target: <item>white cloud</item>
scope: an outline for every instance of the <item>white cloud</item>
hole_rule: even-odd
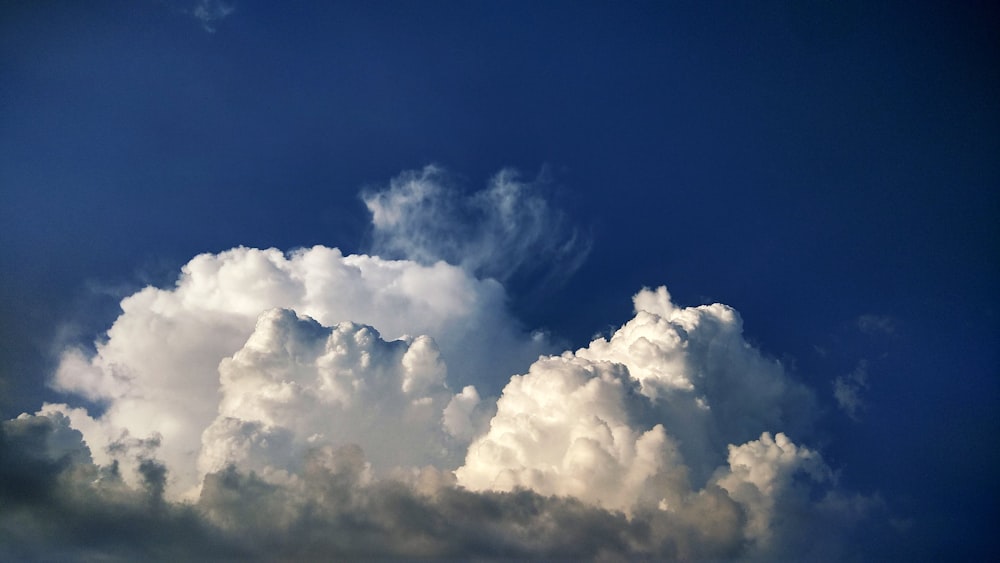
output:
[[[809,449],[797,448],[782,434],[772,441],[768,428],[802,429],[808,423],[808,410],[814,402],[812,394],[787,376],[779,363],[764,357],[743,339],[739,316],[730,308],[719,304],[688,308],[673,305],[665,288],[640,291],[635,297],[636,316],[608,339],[596,339],[588,348],[538,360],[525,375],[512,377],[499,400],[489,431],[470,445],[465,465],[456,471],[459,484],[474,490],[510,491],[525,487],[539,493],[572,496],[609,509],[635,513],[657,508],[684,515],[692,525],[708,526],[714,516],[686,514],[715,486],[723,487],[748,512],[751,529],[745,533],[749,539],[765,538],[776,497],[783,489],[784,475],[793,473],[815,456]],[[742,482],[757,486],[758,498],[745,496]]]
[[[251,335],[260,312],[275,308],[290,308],[329,327],[346,320],[373,326],[388,339],[424,334],[433,337],[455,389],[474,384],[489,393],[497,393],[499,383],[550,347],[544,336],[525,334],[506,311],[504,289],[492,280],[478,280],[461,269],[441,262],[429,266],[362,255],[343,256],[338,250],[319,246],[286,254],[274,249],[261,250],[244,248],[197,256],[185,265],[174,288],[146,288],[121,301],[122,312],[92,355],[74,349],[65,352],[53,382],[54,387],[108,405],[98,420],[88,420],[80,411],[73,414],[100,464],[112,459],[103,450],[126,429],[135,438],[161,437],[160,455],[171,469],[171,492],[189,489],[198,483],[195,461],[202,433],[217,416],[222,393],[218,370],[220,361],[241,349]],[[417,356],[409,358],[412,375],[407,385],[418,387],[427,383]]]
[[[203,474],[222,470],[231,464],[264,473],[275,471],[298,471],[294,465],[306,451],[328,445],[361,444],[376,468],[435,466],[444,468],[455,467],[466,442],[455,440],[453,434],[469,435],[470,431],[457,416],[450,419],[451,433],[444,423],[445,409],[452,401],[478,395],[471,385],[456,397],[446,385],[446,370],[434,341],[425,335],[386,343],[372,327],[345,322],[328,329],[310,319],[297,317],[293,310],[277,309],[262,313],[254,332],[243,348],[221,363],[221,399],[218,416],[203,433],[200,467]]]
[[[716,484],[727,491],[731,497],[743,506],[748,517],[745,533],[748,539],[768,545],[773,537],[772,522],[781,502],[788,500],[784,498],[794,486],[793,478],[799,473],[804,473],[817,482],[824,482],[832,476],[831,472],[816,452],[796,445],[782,432],[774,436],[766,432],[757,439],[738,446],[730,445],[728,456],[729,467],[721,471],[715,480]]]
[[[135,559],[152,552],[171,559],[295,560],[321,558],[805,560],[838,560],[846,543],[840,534],[879,508],[878,499],[842,492],[819,453],[789,439],[808,439],[816,403],[813,393],[744,339],[740,315],[727,305],[678,306],[664,287],[642,290],[633,297],[635,315],[610,336],[556,356],[546,336],[526,333],[509,314],[502,280],[532,274],[546,261],[559,273],[572,270],[586,250],[544,201],[503,171],[483,193],[457,199],[440,170],[431,167],[395,178],[387,190],[365,196],[375,224],[376,246],[409,259],[389,260],[320,246],[288,252],[242,248],[192,258],[172,288],[148,287],[120,301],[122,312],[92,352],[67,349],[55,373],[53,387],[103,405],[100,414],[63,404],[45,404],[39,412],[0,424],[0,558]],[[856,389],[865,385],[863,363],[837,393],[842,405],[860,404]],[[70,552],[45,551],[58,539]]]
[[[48,477],[34,484],[38,499],[19,508],[19,529],[45,541],[61,528],[43,522],[49,512],[68,514],[65,526],[78,526],[75,517],[120,527],[118,513],[136,520],[131,527],[158,531],[142,541],[159,550],[169,538],[192,538],[172,548],[177,558],[307,559],[322,554],[348,558],[399,557],[713,560],[838,559],[846,543],[842,536],[880,507],[876,499],[841,493],[818,453],[759,427],[793,428],[802,422],[785,414],[787,401],[811,402],[811,396],[741,338],[738,314],[723,305],[679,308],[663,288],[635,295],[636,315],[609,339],[596,339],[588,348],[538,359],[524,375],[511,377],[493,411],[473,386],[449,387],[450,371],[432,338],[418,335],[386,342],[373,327],[346,321],[328,326],[284,308],[262,312],[244,343],[218,364],[213,414],[198,442],[183,445],[200,454],[200,492],[184,505],[163,496],[177,463],[166,432],[147,437],[136,431],[111,435],[119,418],[92,419],[80,409],[48,405],[39,414],[4,423],[0,444],[7,459],[22,459],[22,449],[48,452],[31,469]],[[135,326],[163,326],[149,310],[166,311],[188,294],[183,281],[142,308],[149,322]],[[215,299],[210,292],[194,292],[201,312],[238,310],[254,299]],[[133,557],[109,535],[97,534],[89,549],[102,556]],[[131,400],[139,387],[128,379],[123,392],[112,372],[111,405]],[[96,435],[107,443],[93,461],[70,422],[86,436]],[[12,482],[22,479],[26,466],[7,466]],[[168,332],[155,332],[167,343],[191,343]],[[716,441],[755,431],[753,438],[724,444]],[[154,417],[178,405],[152,402]],[[798,539],[818,534],[827,539],[805,545]],[[698,466],[715,463],[708,477],[700,477]],[[137,313],[130,302],[122,316]],[[450,473],[465,453],[465,465]]]
[[[608,339],[598,338],[575,355],[593,362],[614,362],[624,366],[639,385],[638,392],[650,402],[643,420],[649,425],[662,423],[677,442],[696,485],[704,483],[718,465],[724,462],[727,444],[743,443],[775,428],[802,433],[807,431],[814,416],[816,402],[812,392],[789,376],[780,362],[766,357],[743,338],[741,318],[735,310],[723,304],[683,307],[674,305],[665,287],[642,290],[634,296],[635,316]]]
[[[471,489],[509,491],[522,487],[531,489],[541,494],[573,496],[606,508],[629,511],[639,503],[654,507],[662,501],[676,503],[686,488],[686,470],[677,457],[676,447],[660,424],[647,429],[635,424],[633,417],[643,409],[643,398],[637,394],[627,372],[622,366],[606,362],[591,362],[568,354],[538,360],[526,375],[513,377],[500,398],[489,432],[470,446],[465,465],[455,472],[460,484]]]

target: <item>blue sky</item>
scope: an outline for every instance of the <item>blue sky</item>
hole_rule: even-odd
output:
[[[522,330],[545,329],[558,349],[576,350],[599,334],[608,336],[631,316],[630,299],[643,287],[667,286],[676,305],[726,304],[740,312],[746,341],[784,366],[787,376],[813,390],[816,420],[801,439],[838,473],[838,486],[885,503],[862,527],[861,559],[982,559],[997,549],[988,523],[997,519],[996,465],[1000,265],[1000,130],[997,11],[986,3],[633,3],[429,3],[176,2],[12,2],[0,10],[0,412],[6,420],[50,402],[89,407],[96,416],[106,403],[50,387],[64,349],[98,340],[120,314],[119,301],[148,285],[171,287],[190,258],[239,246],[288,250],[325,244],[347,253],[379,253],[378,236],[360,192],[383,190],[404,172],[439,166],[448,198],[462,201],[508,167],[548,203],[544,235],[500,250],[528,257],[532,267],[505,280],[505,318]],[[570,257],[538,250],[573,233],[579,237]],[[429,220],[444,232],[478,220],[434,215]],[[857,393],[854,411],[834,394],[838,382]]]

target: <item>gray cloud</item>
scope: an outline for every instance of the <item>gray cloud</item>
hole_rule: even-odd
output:
[[[643,510],[631,515],[605,510],[572,498],[547,496],[524,490],[505,492],[472,492],[455,487],[447,475],[428,468],[417,474],[370,480],[363,451],[358,446],[323,447],[305,452],[299,478],[280,484],[231,466],[207,476],[200,496],[192,505],[166,501],[158,494],[164,471],[155,461],[140,462],[147,482],[133,488],[123,482],[112,467],[99,467],[90,461],[84,444],[65,418],[54,416],[26,416],[4,423],[0,432],[0,556],[7,560],[113,561],[144,560],[241,560],[245,561],[386,558],[580,560],[770,560],[779,555],[810,553],[821,558],[841,554],[852,528],[876,507],[873,502],[828,491],[820,503],[811,502],[809,489],[795,489],[775,499],[774,512],[782,515],[779,524],[795,532],[792,541],[762,546],[745,542],[746,512],[723,488],[711,486],[692,498],[686,511]],[[801,538],[818,537],[806,550],[788,551]]]
[[[195,508],[166,502],[161,495],[164,467],[151,459],[140,462],[144,480],[136,489],[122,482],[117,462],[107,466],[94,465],[79,432],[70,428],[68,418],[55,413],[48,416],[23,416],[0,424],[0,559],[7,561],[81,561],[176,560],[194,553],[203,558],[235,558],[243,549],[214,534]]]

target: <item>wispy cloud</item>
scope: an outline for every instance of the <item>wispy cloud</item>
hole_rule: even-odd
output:
[[[236,9],[236,3],[219,0],[199,0],[190,10],[190,14],[196,18],[207,32],[214,33],[216,30],[217,24],[234,13]]]
[[[422,263],[431,263],[440,260],[462,267],[480,277],[490,277],[503,282],[523,276],[538,276],[550,280],[563,280],[577,270],[589,253],[591,239],[567,221],[562,212],[552,207],[541,192],[545,184],[544,175],[532,181],[522,180],[516,171],[505,169],[496,174],[481,191],[468,193],[456,186],[453,178],[439,166],[428,166],[418,171],[407,171],[394,178],[387,187],[367,190],[361,195],[372,217],[373,236],[371,252],[384,257],[404,258]]]
[[[863,392],[868,388],[868,364],[866,360],[861,360],[853,371],[845,375],[837,377],[833,383],[834,396],[841,409],[853,420],[858,421],[866,406],[862,396]]]
[[[892,317],[885,315],[865,314],[858,317],[857,322],[858,329],[863,333],[869,335],[891,335],[895,333],[896,329],[896,323]]]

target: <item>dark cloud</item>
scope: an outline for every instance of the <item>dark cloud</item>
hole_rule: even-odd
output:
[[[162,487],[166,474],[164,467],[153,460],[141,462],[140,470],[146,479],[145,487],[138,491],[122,483],[117,464],[105,467],[94,466],[79,432],[69,428],[68,419],[56,414],[50,416],[23,416],[3,423],[0,432],[0,561],[89,561],[180,560],[194,556],[204,559],[236,558],[242,551],[238,546],[217,535],[194,507],[163,502]]]
[[[722,488],[710,486],[690,499],[684,511],[644,510],[631,515],[604,510],[571,498],[544,496],[530,491],[472,492],[453,486],[449,475],[430,468],[409,477],[373,479],[361,447],[320,448],[307,452],[301,474],[277,481],[232,466],[206,476],[199,500],[191,504],[165,501],[161,493],[167,470],[155,460],[140,460],[138,470],[145,480],[143,487],[131,488],[123,483],[115,466],[94,466],[78,432],[71,430],[64,416],[25,416],[3,423],[0,439],[0,559],[23,561],[236,560],[245,561],[359,559],[599,560],[759,560],[845,557],[843,533],[850,533],[879,506],[877,500],[829,491],[817,503],[809,497],[815,493],[804,481],[776,500],[777,524],[783,541],[760,547],[745,541],[746,513]]]

